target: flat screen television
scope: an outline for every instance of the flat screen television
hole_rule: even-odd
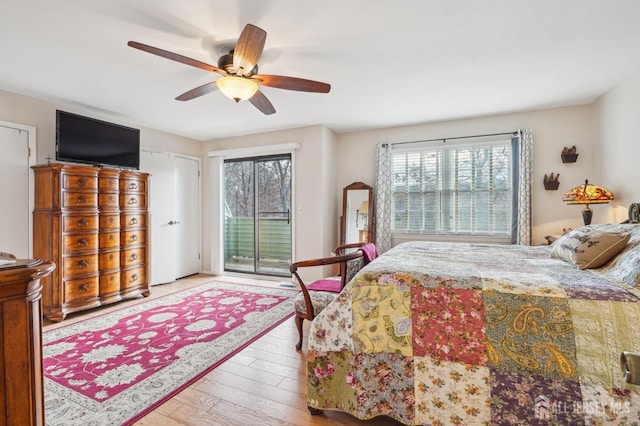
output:
[[[63,111],[56,110],[56,160],[94,164],[98,166],[112,166],[139,170],[140,152],[140,129],[131,128]]]

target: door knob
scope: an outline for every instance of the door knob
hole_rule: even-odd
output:
[[[172,221],[168,222],[168,225],[176,225],[180,223],[179,221],[175,221],[171,220]]]

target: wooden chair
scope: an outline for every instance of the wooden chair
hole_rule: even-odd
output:
[[[293,263],[290,267],[290,271],[296,278],[300,286],[301,291],[296,298],[294,304],[296,328],[299,334],[299,339],[295,349],[300,350],[302,346],[304,320],[312,320],[330,303],[335,300],[344,287],[366,263],[372,260],[365,256],[363,249],[364,243],[355,243],[339,246],[335,250],[336,256],[301,261]],[[302,268],[324,266],[334,264],[340,264],[340,275],[322,279],[306,284],[299,274],[297,269]],[[367,247],[371,246],[376,247],[371,244]]]

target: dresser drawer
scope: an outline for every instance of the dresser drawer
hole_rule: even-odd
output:
[[[120,214],[100,214],[99,219],[99,228],[102,230],[120,230]]]
[[[97,208],[97,202],[98,196],[96,192],[84,192],[68,191],[64,191],[62,195],[62,208]]]
[[[63,174],[62,189],[76,189],[93,190],[97,189],[97,176],[89,176],[69,174]]]
[[[64,258],[63,262],[64,264],[64,276],[81,275],[86,275],[98,272],[98,254],[90,254],[86,255],[71,256]]]
[[[147,198],[145,194],[127,193],[129,194],[120,194],[120,208],[125,209],[147,209]]]
[[[141,248],[129,249],[121,251],[121,263],[122,267],[128,267],[137,265],[145,263],[146,248],[142,247]]]
[[[118,172],[115,171],[108,173],[114,176],[102,176],[107,174],[106,171],[101,171],[98,180],[98,187],[101,192],[119,192],[119,183]]]
[[[131,246],[138,245],[146,244],[146,230],[134,230],[130,231],[121,231],[121,247]]]
[[[146,214],[134,213],[129,213],[123,214],[121,216],[122,221],[121,224],[123,228],[138,228],[142,227],[142,228],[146,227]]]
[[[107,249],[116,248],[120,247],[120,234],[119,230],[114,232],[101,232],[99,235],[99,249]]]
[[[146,282],[145,267],[135,267],[137,268],[128,269],[121,271],[121,285],[123,289],[126,288],[138,285],[145,284]]]
[[[146,185],[146,181],[135,178],[120,178],[120,191],[125,192],[141,192],[143,193],[147,191]]]
[[[71,254],[74,253],[90,251],[94,251],[98,249],[98,233],[93,233],[91,234],[72,234],[63,236],[64,251]]]
[[[65,304],[71,304],[81,302],[85,302],[92,299],[97,299],[99,294],[99,281],[97,276],[87,277],[88,278],[65,280],[64,283],[64,300]]]
[[[102,209],[109,209],[107,208],[118,209],[119,207],[119,197],[117,193],[100,193],[98,196],[98,206]]]
[[[120,268],[120,251],[116,250],[116,251],[107,252],[99,254],[99,267],[100,271],[106,271]]]
[[[119,293],[121,284],[121,277],[120,272],[111,272],[113,273],[104,274],[100,275],[99,282],[99,291],[101,295],[116,293]]]
[[[64,215],[62,219],[62,232],[85,231],[98,231],[98,214],[87,214],[85,215]]]

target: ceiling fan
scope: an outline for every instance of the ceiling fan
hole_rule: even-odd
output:
[[[269,100],[259,89],[260,85],[282,89],[307,92],[326,93],[330,92],[330,84],[294,77],[258,74],[258,61],[263,51],[266,39],[266,33],[263,29],[248,23],[243,30],[234,49],[219,58],[217,67],[188,57],[134,41],[129,41],[128,46],[175,61],[211,72],[215,72],[223,76],[214,81],[195,88],[177,96],[176,100],[185,101],[193,99],[219,89],[224,95],[237,102],[248,99],[255,107],[265,114],[275,114],[275,109]]]

